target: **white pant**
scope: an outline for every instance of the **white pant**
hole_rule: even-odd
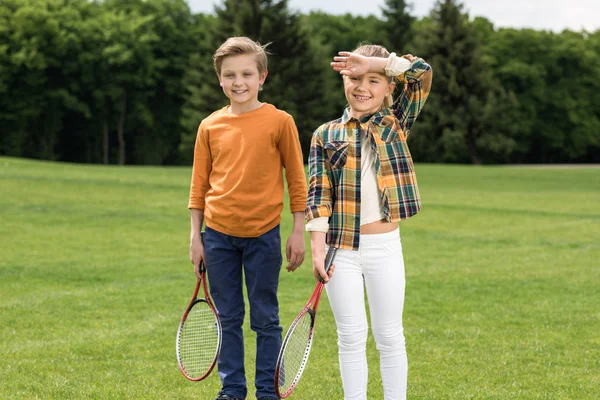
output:
[[[338,337],[339,359],[345,400],[367,400],[367,388],[368,370],[366,354],[366,347],[368,328],[363,286],[363,278],[367,293],[373,334],[380,356],[380,368],[385,400],[398,400],[406,398],[408,366],[402,322],[402,317],[405,289],[405,275],[399,229],[389,233],[360,236],[360,247],[358,251],[338,249],[334,260],[335,272],[326,287],[328,297],[336,321]]]

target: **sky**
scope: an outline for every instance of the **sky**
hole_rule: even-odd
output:
[[[529,28],[559,32],[565,29],[594,31],[600,29],[600,0],[462,0],[465,9],[471,17],[480,16],[486,17],[496,27]],[[306,14],[312,10],[318,10],[333,14],[342,14],[349,13],[357,15],[363,15],[374,14],[380,16],[380,10],[385,0],[288,0],[289,7]],[[222,5],[222,0],[187,0],[193,12],[212,13],[214,5]],[[413,8],[411,13],[418,17],[428,15],[436,0],[408,0]]]

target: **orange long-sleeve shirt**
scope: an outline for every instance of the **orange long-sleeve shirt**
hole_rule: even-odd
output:
[[[292,117],[270,104],[264,103],[259,109],[240,114],[230,114],[226,107],[215,112],[201,122],[195,143],[194,160],[188,208],[204,210],[205,225],[224,234],[240,237],[258,237],[280,223],[283,206],[284,186],[282,169],[284,169],[289,192],[291,212],[303,212],[306,206],[307,189],[298,132]]]

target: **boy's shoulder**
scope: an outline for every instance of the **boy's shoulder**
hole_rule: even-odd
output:
[[[221,117],[227,114],[226,110],[228,106],[226,106],[222,108],[214,111],[209,115],[206,117],[201,121],[201,125],[207,126],[213,123]]]
[[[263,108],[265,112],[272,116],[273,118],[277,120],[284,121],[289,119],[293,120],[293,116],[284,110],[280,109],[273,105],[269,103],[264,103],[261,108]]]
[[[263,105],[258,109],[250,113],[246,117],[253,118],[258,118],[262,119],[267,118],[272,122],[283,123],[293,119],[292,115],[285,111],[280,109],[269,103],[263,103]],[[215,123],[222,123],[224,118],[227,123],[232,123],[231,116],[227,111],[228,105],[222,108],[213,112],[201,121],[201,125],[205,126],[209,126]]]

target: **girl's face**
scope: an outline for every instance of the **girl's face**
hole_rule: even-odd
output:
[[[350,115],[358,119],[365,115],[373,114],[381,109],[385,98],[393,92],[395,84],[389,81],[388,77],[382,74],[369,72],[363,75],[354,77],[344,76],[344,89],[346,98],[350,106]]]
[[[219,77],[220,84],[225,94],[230,100],[232,105],[246,105],[257,101],[259,89],[264,83],[268,72],[259,73],[255,54],[239,54],[241,55],[229,56],[223,60]]]

